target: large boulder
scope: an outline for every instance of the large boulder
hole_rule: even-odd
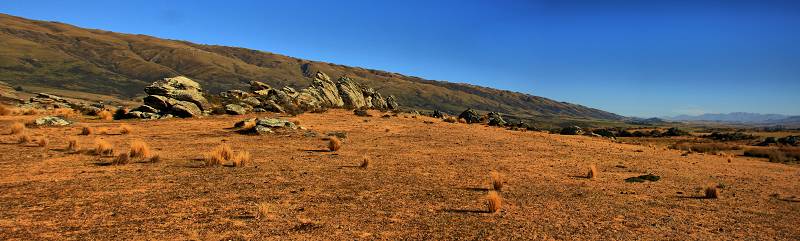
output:
[[[330,79],[327,75],[321,72],[317,72],[313,81],[309,88],[317,89],[316,90],[320,97],[321,98],[318,99],[322,101],[324,106],[334,108],[340,108],[344,106],[344,102],[339,94],[339,91],[336,85]]]
[[[247,113],[247,111],[243,106],[235,104],[227,104],[229,105],[225,105],[225,110],[227,114],[234,115],[242,115]]]
[[[361,87],[351,79],[343,76],[338,80],[337,84],[338,90],[343,102],[345,108],[352,109],[356,109],[368,106],[363,95]]]
[[[35,119],[33,123],[38,126],[65,126],[70,124],[70,122],[61,118],[53,116],[46,116],[36,119]]]
[[[362,92],[367,103],[367,107],[382,110],[388,109],[386,100],[383,97],[380,93],[376,91],[372,88],[367,87],[363,87]]]
[[[399,105],[394,96],[393,95],[389,95],[386,99],[385,101],[387,105],[387,109],[394,110],[395,110],[399,109]]]
[[[155,82],[145,88],[145,92],[150,95],[158,95],[181,101],[186,101],[194,103],[201,110],[210,110],[211,106],[202,93],[202,89],[198,83],[184,76],[178,76],[171,78],[165,78]]]
[[[472,123],[480,123],[481,121],[481,117],[475,110],[471,109],[467,109],[459,115],[460,120],[461,119],[464,119],[467,123],[471,124]]]
[[[253,80],[255,81],[249,81],[251,93],[252,92],[262,91],[264,90],[268,91],[273,88],[272,87],[265,83],[258,81]]]
[[[203,114],[201,109],[197,105],[192,102],[184,101],[175,101],[168,113],[178,117],[184,118],[200,116]]]
[[[488,125],[493,126],[505,126],[507,122],[505,121],[499,113],[494,112],[490,112],[487,116],[488,116]]]
[[[158,110],[168,110],[171,106],[173,101],[166,97],[158,95],[150,95],[143,98],[144,105],[145,105],[149,106]]]

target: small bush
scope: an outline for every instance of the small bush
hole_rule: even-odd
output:
[[[712,185],[708,187],[706,187],[705,192],[705,197],[711,199],[715,199],[719,198],[720,194],[718,189],[716,185]]]
[[[493,190],[500,192],[502,189],[504,185],[502,178],[499,172],[495,171],[491,171],[490,173],[490,177]]]
[[[231,148],[227,144],[223,144],[213,149],[213,150],[205,155],[205,159],[204,157],[206,166],[217,166],[221,165],[225,162],[232,159],[234,154]]]
[[[129,154],[127,153],[119,153],[112,161],[112,165],[124,165],[129,163],[130,161]]]
[[[333,152],[337,151],[341,148],[342,144],[339,138],[335,136],[331,136],[329,139],[329,146],[328,144],[329,151]]]
[[[131,142],[131,144],[129,152],[131,158],[145,159],[151,156],[151,154],[150,147],[144,142],[140,140],[136,140]]]
[[[502,199],[498,192],[494,191],[489,191],[488,195],[486,196],[487,208],[490,213],[495,213],[497,212],[501,209],[502,205]]]
[[[68,138],[68,145],[66,149],[66,151],[71,152],[77,152],[79,149],[78,140],[74,138],[70,138],[69,140]]]
[[[94,152],[96,155],[109,156],[113,155],[113,146],[108,142],[104,140],[100,139],[95,139],[94,148]]]
[[[12,124],[10,128],[11,130],[10,134],[19,134],[25,131],[26,128],[24,124],[17,122],[16,122]]]
[[[587,175],[587,178],[592,179],[597,177],[598,175],[599,174],[595,165],[590,165]]]
[[[90,127],[83,126],[81,130],[80,135],[90,135],[94,132],[92,128]]]
[[[113,120],[113,115],[110,111],[106,110],[103,110],[99,112],[98,111],[97,116],[102,120]]]
[[[120,126],[120,133],[124,135],[132,133],[132,127],[128,125],[124,124]]]

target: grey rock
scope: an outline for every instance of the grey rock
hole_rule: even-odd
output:
[[[249,82],[250,88],[251,91],[253,92],[267,90],[267,91],[271,89],[272,89],[272,87],[265,83],[258,81],[257,81],[254,80]]]
[[[260,135],[275,133],[269,127],[260,125],[258,125],[253,128],[254,132]]]
[[[155,108],[148,105],[142,105],[130,111],[136,111],[154,113],[159,113],[160,111],[160,110]]]
[[[471,124],[472,123],[480,123],[481,121],[481,117],[475,110],[471,109],[467,109],[459,115],[460,120],[461,119],[464,119],[467,123]]]
[[[34,124],[38,126],[64,126],[72,124],[68,121],[58,117],[52,116],[45,116],[34,120]]]
[[[255,106],[260,106],[261,104],[261,103],[257,98],[253,97],[248,97],[241,100],[241,102],[248,104],[246,105]]]
[[[386,99],[387,109],[393,110],[397,110],[399,108],[399,104],[398,103],[393,95],[389,95]]]
[[[344,106],[344,103],[342,99],[339,95],[339,91],[337,87],[330,79],[327,75],[321,72],[317,72],[311,86],[308,88],[314,88],[319,93],[320,97],[319,99],[322,101],[324,106],[334,108],[340,108]]]
[[[170,114],[179,117],[183,118],[201,116],[203,112],[198,106],[191,102],[185,101],[175,101],[170,110]]]
[[[338,79],[337,85],[339,94],[343,102],[343,107],[351,109],[356,109],[364,107],[367,105],[362,92],[362,88],[356,84],[353,80],[347,77],[342,77]]]
[[[211,107],[207,100],[202,94],[202,89],[198,83],[184,76],[179,76],[171,78],[165,78],[155,82],[145,88],[145,92],[150,95],[158,95],[181,101],[186,101],[194,103],[200,110],[210,109]]]
[[[227,104],[229,105],[225,105],[225,110],[227,114],[234,115],[242,115],[247,113],[246,109],[240,105],[234,104]]]
[[[273,128],[284,128],[297,129],[297,126],[292,122],[284,119],[268,118],[260,118],[256,120],[256,125],[261,126],[265,126]]]
[[[488,112],[488,125],[493,126],[499,126],[501,127],[506,125],[507,123],[502,117],[499,113],[494,112],[490,112],[489,114]]]
[[[156,95],[150,95],[145,97],[144,97],[143,101],[145,105],[149,106],[158,110],[167,110],[171,107],[171,103],[172,101],[168,98],[164,96]]]

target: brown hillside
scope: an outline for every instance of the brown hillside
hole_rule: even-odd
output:
[[[53,87],[63,89],[130,97],[142,95],[142,87],[159,78],[184,75],[196,80],[212,93],[234,88],[244,89],[249,80],[259,80],[275,86],[304,87],[310,83],[309,75],[321,70],[335,79],[346,74],[357,81],[368,85],[385,94],[396,96],[401,105],[417,108],[436,109],[455,114],[467,108],[489,111],[495,111],[522,117],[542,116],[617,120],[622,117],[613,113],[525,94],[470,85],[428,80],[399,74],[294,58],[266,52],[234,47],[203,45],[142,35],[124,34],[100,30],[86,29],[60,23],[32,20],[0,14],[0,80],[13,85]]]

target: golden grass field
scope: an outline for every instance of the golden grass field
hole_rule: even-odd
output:
[[[0,116],[0,202],[0,240],[265,240],[301,240],[404,239],[427,240],[460,239],[520,240],[524,239],[587,240],[800,240],[800,168],[795,165],[772,163],[756,158],[699,154],[682,155],[684,151],[613,142],[609,139],[514,131],[474,124],[449,123],[426,117],[358,117],[348,111],[338,110],[325,113],[310,113],[288,118],[321,135],[309,137],[302,131],[260,136],[238,134],[231,128],[236,121],[257,115],[147,121],[83,120],[69,127],[29,128],[23,131],[33,140],[19,145],[17,135],[7,135],[13,123],[30,121],[38,116]],[[245,164],[205,166],[210,151],[224,144],[234,153],[250,153]],[[109,165],[135,141],[143,141],[158,159],[132,158],[126,164]],[[324,133],[340,130],[347,133],[338,151],[330,152]],[[497,213],[489,212],[486,195],[499,184],[502,202]],[[97,138],[109,143],[115,154],[100,156],[91,153]],[[627,183],[623,179],[650,173],[662,177],[657,182]],[[719,199],[704,198],[707,186],[718,186]],[[592,164],[596,167],[595,178],[585,178]],[[92,134],[79,135],[84,127],[91,127]],[[70,138],[79,151],[67,150]],[[44,148],[35,141],[44,137],[48,140]],[[501,183],[492,183],[491,171]],[[133,152],[143,153],[139,142]]]

